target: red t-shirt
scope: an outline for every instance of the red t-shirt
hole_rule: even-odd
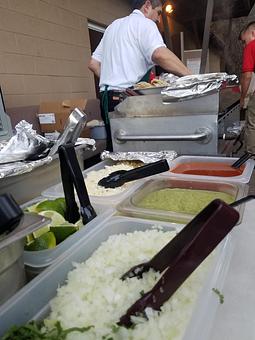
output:
[[[242,72],[254,72],[255,70],[255,40],[253,40],[247,44],[244,48],[243,53],[243,59]]]

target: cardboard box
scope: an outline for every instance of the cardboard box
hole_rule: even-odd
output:
[[[61,102],[43,102],[40,104],[38,116],[41,132],[46,133],[51,133],[56,131],[63,132],[66,121],[73,109],[77,107],[81,110],[85,112],[87,101],[86,99],[71,99],[69,100],[65,100]],[[90,137],[90,129],[85,127],[81,134],[81,137]]]

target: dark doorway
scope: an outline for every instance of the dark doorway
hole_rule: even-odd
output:
[[[103,35],[103,31],[106,29],[102,27],[99,29],[93,28],[98,26],[94,24],[89,24],[89,35],[91,50],[92,54],[98,45]],[[95,76],[94,75],[95,82],[95,86],[96,94],[97,98],[99,98],[99,79]]]

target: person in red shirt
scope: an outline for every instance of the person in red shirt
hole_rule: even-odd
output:
[[[241,31],[239,39],[244,43],[243,57],[242,68],[241,83],[241,87],[240,108],[243,109],[244,107],[245,101],[251,82],[253,74],[255,71],[255,21],[248,23],[248,25]],[[244,136],[246,151],[250,152],[255,153],[255,94],[253,93],[250,97],[247,108],[246,119],[245,131]]]

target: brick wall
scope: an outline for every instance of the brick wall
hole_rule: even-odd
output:
[[[0,84],[3,90],[7,107],[12,107],[36,105],[45,100],[61,100],[67,98],[73,98],[84,97],[91,98],[95,97],[93,74],[87,69],[87,64],[91,54],[87,24],[87,20],[91,20],[103,25],[107,25],[117,18],[126,15],[130,12],[129,0],[102,0],[94,2],[90,0],[0,0]]]

